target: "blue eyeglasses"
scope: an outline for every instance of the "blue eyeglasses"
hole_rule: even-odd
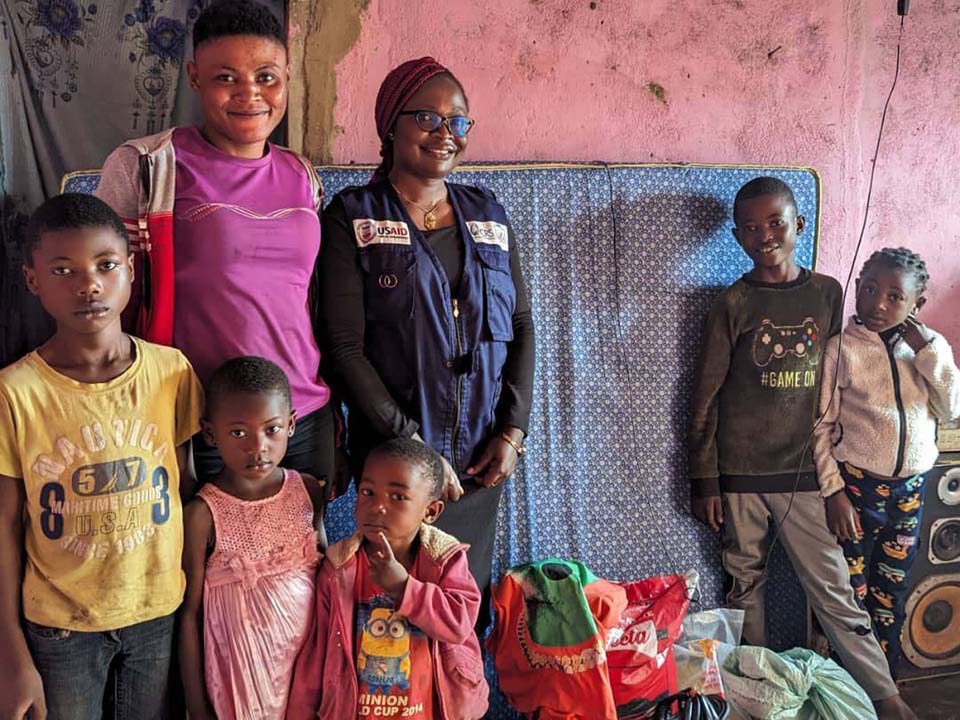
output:
[[[410,110],[397,113],[401,115],[413,115],[418,128],[425,132],[434,132],[444,125],[453,136],[460,138],[466,137],[475,123],[473,119],[463,115],[456,115],[445,117],[429,110]]]

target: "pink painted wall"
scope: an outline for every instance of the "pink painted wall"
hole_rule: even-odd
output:
[[[863,204],[883,100],[892,79],[899,21],[894,0],[505,0],[494,3],[412,2],[408,0],[371,0],[363,15],[360,38],[338,64],[333,155],[335,162],[371,162],[378,159],[372,108],[379,83],[391,67],[409,58],[429,53],[454,70],[465,85],[478,123],[467,156],[474,160],[596,160],[630,162],[667,161],[811,165],[821,172],[825,189],[820,269],[845,280],[862,220]],[[871,217],[858,265],[874,248],[903,243],[924,255],[933,276],[929,303],[921,317],[949,338],[960,354],[960,90],[960,0],[915,0],[905,25],[901,71],[880,155]],[[649,90],[651,82],[663,87],[662,100]]]

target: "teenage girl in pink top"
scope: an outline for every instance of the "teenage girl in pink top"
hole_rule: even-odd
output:
[[[278,720],[284,717],[293,665],[309,626],[319,554],[314,522],[320,523],[323,492],[316,478],[280,467],[297,415],[291,409],[289,384],[283,371],[268,359],[242,356],[221,365],[208,380],[206,416],[202,428],[207,441],[219,449],[225,466],[184,510],[184,568],[187,578],[186,596],[181,610],[180,661],[189,718]]]
[[[319,215],[323,191],[308,159],[266,141],[286,112],[289,68],[284,29],[268,8],[252,0],[221,0],[205,7],[193,28],[194,56],[187,66],[191,87],[199,96],[204,120],[197,126],[177,127],[123,144],[107,158],[97,192],[125,221],[137,267],[134,292],[124,327],[152,341],[175,346],[185,354],[205,385],[216,366],[233,357],[253,354],[272,360],[286,372],[299,421],[296,435],[290,441],[283,465],[324,479],[329,494],[334,460],[334,428],[329,388],[319,374],[320,356],[311,309],[311,282],[321,242]],[[206,481],[223,467],[219,453],[198,435],[194,442],[194,460],[199,480]]]

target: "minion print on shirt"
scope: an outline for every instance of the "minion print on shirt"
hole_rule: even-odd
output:
[[[377,586],[370,575],[366,553],[361,549],[358,554],[358,565],[355,589],[356,612],[355,631],[356,665],[358,685],[357,718],[413,718],[427,720],[441,717],[435,714],[433,668],[429,640],[423,632],[395,610],[399,604]],[[416,563],[411,574],[416,577]]]
[[[382,607],[376,607],[371,610],[369,616],[363,624],[357,662],[358,676],[361,683],[366,683],[371,692],[388,692],[394,687],[404,691],[409,689],[410,665],[410,634],[408,622],[402,617],[394,616],[392,610]]]

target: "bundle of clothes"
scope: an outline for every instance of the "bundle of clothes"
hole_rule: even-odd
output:
[[[859,720],[876,717],[870,699],[848,674],[834,662],[800,647],[778,654],[766,648],[739,646],[743,611],[720,609],[687,614],[696,591],[697,573],[653,577],[634,582],[617,583],[596,577],[582,562],[552,558],[511,568],[494,589],[495,624],[487,645],[493,655],[501,691],[522,717],[546,720],[673,718],[738,719]]]

